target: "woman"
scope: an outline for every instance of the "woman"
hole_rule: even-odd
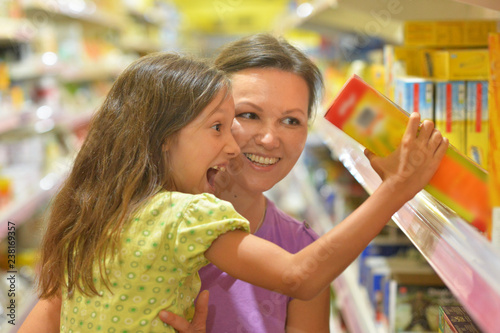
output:
[[[307,136],[308,124],[323,86],[322,76],[318,68],[307,56],[284,40],[265,34],[258,34],[228,44],[220,53],[215,62],[216,66],[230,75],[236,112],[232,128],[233,135],[241,150],[240,158],[234,159],[229,178],[219,179],[219,192],[217,196],[232,203],[237,211],[250,221],[251,232],[276,244],[293,253],[297,252],[318,237],[305,223],[299,222],[283,213],[263,194],[286,176],[296,163],[304,148]],[[201,269],[202,290],[208,290],[210,294],[207,328],[209,332],[329,332],[329,289],[311,301],[299,301],[237,280],[219,270],[213,264]]]

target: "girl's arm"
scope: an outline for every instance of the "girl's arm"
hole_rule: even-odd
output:
[[[45,299],[39,300],[19,329],[18,333],[55,333],[60,331],[60,325],[61,299],[60,297],[55,297],[49,300]]]
[[[303,301],[295,299],[290,302],[288,306],[286,320],[286,333],[329,333],[330,317],[330,289],[326,288],[320,294],[310,301]]]
[[[426,121],[420,126],[420,116],[414,112],[410,118],[401,144],[395,152],[384,158],[378,157],[369,152],[365,153],[373,167],[383,180],[381,184],[370,197],[342,222],[310,245],[293,255],[272,243],[239,230],[226,233],[220,236],[205,253],[207,259],[234,277],[265,288],[303,300],[310,300],[327,287],[361,252],[400,208],[426,185],[434,174],[447,150],[448,143],[435,128],[432,122]]]

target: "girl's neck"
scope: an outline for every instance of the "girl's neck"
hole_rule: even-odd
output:
[[[237,212],[250,221],[250,229],[251,233],[255,233],[260,227],[263,221],[265,215],[267,204],[267,200],[262,192],[248,192],[238,186],[233,186],[230,191],[225,191],[218,194],[219,198],[226,200],[232,203]]]

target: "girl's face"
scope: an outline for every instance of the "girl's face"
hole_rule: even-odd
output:
[[[236,113],[232,128],[233,135],[241,150],[241,154],[235,159],[231,161],[231,167],[229,171],[235,182],[243,188],[253,192],[263,192],[269,189],[286,176],[298,160],[305,145],[308,128],[308,102],[309,94],[307,85],[304,79],[295,74],[276,69],[265,69],[258,68],[244,70],[232,75],[233,94]]]
[[[240,150],[231,133],[231,125],[235,115],[233,98],[229,96],[223,100],[225,91],[221,91],[214,99],[198,116],[180,131],[172,143],[165,145],[170,166],[176,190],[181,192],[197,194],[206,192],[214,194],[214,177],[221,169],[225,169],[230,159],[238,155]]]

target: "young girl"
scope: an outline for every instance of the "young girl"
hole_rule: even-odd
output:
[[[301,299],[310,299],[322,291],[349,264],[399,208],[425,185],[434,173],[447,148],[447,142],[433,127],[432,122],[424,122],[420,128],[418,114],[411,116],[401,147],[393,154],[383,159],[369,155],[374,167],[383,179],[382,184],[366,202],[338,226],[315,242],[294,255],[269,242],[249,234],[249,223],[235,212],[232,205],[213,196],[213,179],[240,150],[229,132],[235,114],[228,79],[220,72],[194,60],[170,54],[160,53],[139,59],[120,75],[97,114],[68,179],[55,199],[47,231],[42,246],[42,264],[39,281],[40,297],[48,300],[62,296],[60,327],[63,332],[89,331],[174,332],[172,328],[163,326],[157,314],[163,308],[190,319],[193,301],[199,290],[198,270],[210,261],[236,278]],[[39,321],[39,332],[45,323]],[[417,151],[419,159],[411,158]]]

